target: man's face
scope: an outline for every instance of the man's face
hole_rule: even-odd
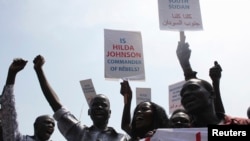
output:
[[[143,102],[139,104],[135,112],[134,118],[135,122],[136,128],[145,128],[150,127],[152,126],[153,118],[153,111],[151,103],[147,102]]]
[[[110,110],[110,105],[109,101],[106,97],[100,96],[96,96],[98,97],[93,98],[90,104],[90,106],[89,115],[90,115],[92,120],[95,122],[107,122],[108,118],[109,119],[111,111]]]
[[[185,113],[180,111],[181,112],[178,112],[173,115],[172,116],[170,120],[171,120],[171,124],[172,124],[171,126],[175,128],[183,128],[190,127],[191,122],[190,119],[189,115]]]
[[[210,92],[206,90],[204,86],[202,85],[200,80],[193,79],[188,81],[184,84],[182,89],[180,93],[181,97],[181,102],[184,107],[188,112],[192,114],[195,113],[202,111],[205,107],[210,106],[211,102],[211,97],[210,99],[211,94]]]
[[[35,129],[36,131],[35,130],[36,135],[41,141],[46,140],[48,140],[50,138],[54,131],[55,124],[54,119],[50,118],[52,117],[46,116],[44,116],[40,118],[37,122]]]

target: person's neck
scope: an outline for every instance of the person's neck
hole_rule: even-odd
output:
[[[103,122],[102,124],[98,123],[94,123],[93,126],[97,129],[103,131],[108,129],[106,128],[108,128],[106,123],[104,124]]]
[[[48,141],[46,140],[42,140],[40,139],[35,135],[29,137],[37,141]]]
[[[220,123],[221,121],[216,114],[216,113],[209,111],[203,111],[201,112],[197,112],[197,114],[193,115],[193,118],[195,126],[201,127],[205,127],[210,124],[216,125]]]
[[[142,138],[146,138],[145,137],[149,131],[150,131],[154,129],[144,128],[139,128],[141,129],[136,129],[136,137]]]

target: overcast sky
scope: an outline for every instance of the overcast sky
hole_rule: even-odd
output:
[[[92,122],[87,114],[88,106],[82,91],[79,80],[92,79],[96,92],[105,94],[110,98],[112,111],[109,126],[116,128],[118,132],[123,132],[120,127],[123,107],[123,98],[120,93],[120,81],[113,81],[105,80],[104,75],[104,28],[111,29],[135,31],[140,31],[142,35],[146,79],[145,82],[130,82],[134,94],[131,113],[135,106],[135,88],[140,87],[151,88],[152,100],[161,105],[168,111],[168,86],[184,79],[183,73],[177,59],[175,51],[179,40],[179,32],[163,30],[159,30],[158,5],[157,0],[107,0],[103,1],[97,0],[86,1],[82,0],[42,0],[38,1],[32,0],[0,0],[0,86],[4,86],[7,74],[8,68],[13,59],[17,57],[21,57],[29,61],[24,70],[17,75],[15,86],[16,104],[18,114],[19,128],[22,134],[33,135],[33,122],[38,115],[45,114],[53,114],[52,110],[43,95],[34,70],[32,61],[36,55],[40,54],[44,56],[46,60],[44,70],[50,83],[58,95],[61,101],[83,124],[91,126]],[[249,101],[250,97],[249,81],[250,75],[250,52],[249,45],[250,29],[249,10],[250,0],[200,0],[200,6],[204,31],[186,31],[186,40],[190,45],[192,52],[190,61],[193,69],[198,72],[197,76],[211,82],[209,76],[209,68],[213,66],[213,63],[216,59],[222,67],[221,90],[222,98],[225,108],[227,114],[234,116],[247,117],[246,114],[247,109],[250,105]],[[57,128],[51,139],[55,141],[66,141]]]

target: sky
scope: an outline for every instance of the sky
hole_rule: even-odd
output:
[[[111,116],[108,125],[113,127],[119,132],[123,132],[121,129],[121,119],[123,107],[123,98],[120,92],[120,80],[113,81],[104,79],[104,29],[111,29],[133,31],[137,31],[141,32],[142,38],[145,68],[146,81],[131,81],[130,84],[134,95],[132,103],[131,113],[135,106],[135,88],[140,87],[151,88],[152,100],[165,108],[168,114],[168,86],[184,79],[183,73],[176,56],[176,50],[179,39],[179,31],[174,31],[160,30],[159,26],[158,9],[158,4],[157,0],[107,0],[103,1],[97,0],[86,1],[82,0],[42,0],[38,1],[34,0],[0,0],[0,86],[4,87],[7,75],[8,67],[14,58],[20,57],[28,61],[26,67],[17,75],[15,85],[16,106],[18,117],[19,129],[22,134],[33,135],[33,122],[38,115],[47,114],[54,115],[42,92],[37,77],[33,68],[33,62],[34,57],[40,54],[44,56],[46,61],[43,68],[48,79],[53,88],[56,92],[64,106],[68,108],[84,125],[91,126],[92,122],[87,113],[88,106],[80,85],[80,80],[92,79],[96,92],[104,94],[110,98],[111,106]],[[249,101],[250,97],[249,81],[250,75],[250,52],[249,45],[250,29],[249,10],[250,0],[200,0],[200,4],[203,27],[202,31],[185,31],[186,40],[189,44],[192,51],[190,60],[193,70],[198,72],[197,77],[210,81],[209,74],[209,70],[213,65],[215,60],[222,66],[221,90],[221,94],[224,106],[227,114],[232,116],[243,117],[247,117],[246,113],[247,109],[250,105]],[[66,141],[56,127],[51,139],[55,141]]]

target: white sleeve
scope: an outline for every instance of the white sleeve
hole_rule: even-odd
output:
[[[17,114],[15,106],[14,86],[15,85],[6,85],[4,88],[1,101],[2,105],[2,115],[5,115],[3,116],[2,117],[2,123],[3,135],[3,139],[6,141],[20,141],[22,137],[21,133],[19,132],[17,118]]]

